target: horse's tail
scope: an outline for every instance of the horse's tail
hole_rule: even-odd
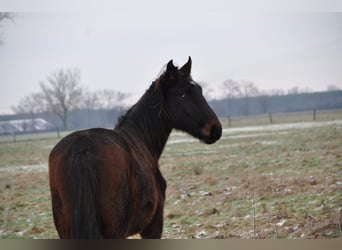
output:
[[[72,238],[81,239],[93,239],[101,237],[100,228],[100,222],[98,208],[98,202],[99,188],[96,171],[96,161],[90,139],[85,138],[78,138],[74,145],[72,146],[71,155],[69,159],[69,175],[71,187],[70,207],[71,215],[71,234]]]

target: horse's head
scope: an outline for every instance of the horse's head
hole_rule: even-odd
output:
[[[173,65],[172,59],[167,65],[166,70],[154,84],[154,88],[161,95],[162,101],[162,109],[166,114],[169,121],[173,128],[185,131],[195,137],[207,144],[210,144],[215,142],[221,137],[222,131],[221,123],[214,112],[210,107],[203,96],[201,86],[194,81],[191,76],[191,59],[190,56],[188,62],[179,69]]]

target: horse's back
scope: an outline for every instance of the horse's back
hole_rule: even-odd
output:
[[[57,178],[59,176],[65,180],[73,164],[77,160],[84,158],[87,160],[91,160],[94,171],[98,175],[98,179],[102,175],[110,177],[114,174],[113,179],[120,174],[120,172],[124,171],[123,166],[127,166],[127,155],[120,139],[117,134],[115,134],[113,130],[103,129],[89,129],[75,132],[63,138],[52,150],[49,157],[49,171],[50,177]]]
[[[50,154],[49,159],[50,168],[66,166],[69,162],[72,157],[81,157],[87,154],[87,153],[91,154],[95,161],[101,163],[105,158],[112,157],[116,161],[120,160],[120,156],[124,156],[123,151],[125,151],[123,144],[124,144],[120,138],[113,130],[105,129],[89,129],[75,132],[65,137],[59,142],[56,145],[52,150]],[[67,164],[58,165],[52,164],[56,161],[62,161]]]

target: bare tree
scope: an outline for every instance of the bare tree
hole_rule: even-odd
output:
[[[13,106],[12,109],[15,113],[20,114],[30,114],[32,118],[34,115],[40,112],[44,111],[44,107],[43,96],[41,93],[34,93],[27,96],[26,96],[20,100],[18,105],[17,106]]]
[[[301,93],[300,92],[300,90],[298,86],[295,86],[293,87],[289,89],[288,89],[287,93],[289,94],[287,95],[293,95]]]
[[[82,105],[87,111],[87,118],[88,128],[90,125],[90,112],[91,110],[96,109],[100,107],[100,102],[98,94],[96,92],[92,92],[87,89],[85,89],[83,94],[83,98]]]
[[[246,97],[257,96],[259,93],[259,91],[257,87],[253,82],[247,81],[243,81],[241,84],[242,91],[242,95],[245,97],[248,96]]]
[[[52,112],[59,117],[63,124],[63,129],[66,130],[67,128],[68,115],[69,111],[74,109],[78,107],[80,103],[82,98],[82,94],[83,90],[80,84],[80,71],[77,69],[67,69],[65,70],[61,69],[54,72],[49,76],[47,78],[47,84],[40,82],[40,86],[42,90],[44,99],[46,103],[48,110]]]
[[[88,110],[92,109],[96,109],[100,107],[100,102],[98,94],[96,92],[92,92],[87,89],[84,89],[83,94],[82,107],[86,108]]]
[[[117,108],[118,108],[120,112],[122,112],[125,106],[125,101],[129,96],[130,98],[131,94],[119,91],[116,92],[116,96]]]
[[[245,111],[245,115],[247,115],[249,114],[250,106],[250,97],[258,95],[259,91],[255,84],[249,81],[244,81],[241,83],[242,93],[242,94],[245,99],[246,106]]]
[[[270,95],[273,96],[280,96],[285,95],[285,91],[283,89],[275,88],[276,89],[272,89],[270,92]]]
[[[97,92],[98,97],[102,107],[109,110],[113,110],[113,109],[117,108],[121,111],[122,111],[125,105],[124,106],[124,101],[131,95],[128,93],[123,92],[119,91],[116,91],[108,89],[104,89]]]
[[[41,93],[34,93],[25,97],[20,100],[18,105],[17,106],[13,106],[11,107],[13,111],[17,114],[29,114],[31,119],[31,128],[33,129],[35,128],[34,123],[34,119],[36,118],[36,114],[41,112],[44,111],[44,105],[42,95]]]
[[[229,124],[230,126],[230,120],[232,104],[232,100],[233,98],[241,96],[241,91],[240,86],[238,82],[231,79],[229,79],[223,82],[221,87],[223,91],[224,95],[224,96],[227,100],[227,104],[228,110],[227,115]]]
[[[6,21],[7,20],[13,21],[14,17],[14,14],[10,12],[0,12],[0,23],[2,23]],[[3,42],[3,40],[0,33],[0,46]]]
[[[212,96],[213,90],[207,82],[198,82],[198,84],[202,87],[203,95],[207,100],[211,100],[213,98]]]
[[[337,91],[341,89],[342,88],[337,87],[339,86],[334,85],[330,85],[327,87],[327,91]]]
[[[105,120],[106,121],[109,121],[114,122],[113,118],[115,118],[118,113],[117,112],[118,110],[121,114],[122,113],[125,106],[124,101],[131,95],[129,94],[124,92],[116,91],[109,89],[102,89],[104,90],[99,90],[97,93],[99,99],[100,107],[101,107],[106,110],[101,114],[102,124],[106,124]]]
[[[301,88],[297,86],[295,86],[293,87],[289,89],[288,88],[287,94],[290,95],[296,95],[306,93],[312,93],[313,91],[313,89],[309,87],[305,87]]]

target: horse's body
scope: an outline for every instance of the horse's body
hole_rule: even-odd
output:
[[[49,158],[49,175],[54,221],[60,238],[123,238],[138,233],[144,238],[160,238],[162,234],[163,222],[163,210],[165,197],[166,183],[160,172],[158,162],[169,135],[174,127],[187,132],[206,143],[213,143],[221,137],[221,124],[202,96],[200,87],[190,77],[191,59],[187,62],[181,69],[176,68],[171,61],[167,64],[167,69],[151,86],[142,97],[119,121],[114,130],[104,129],[92,129],[75,132],[62,139],[53,149]]]

